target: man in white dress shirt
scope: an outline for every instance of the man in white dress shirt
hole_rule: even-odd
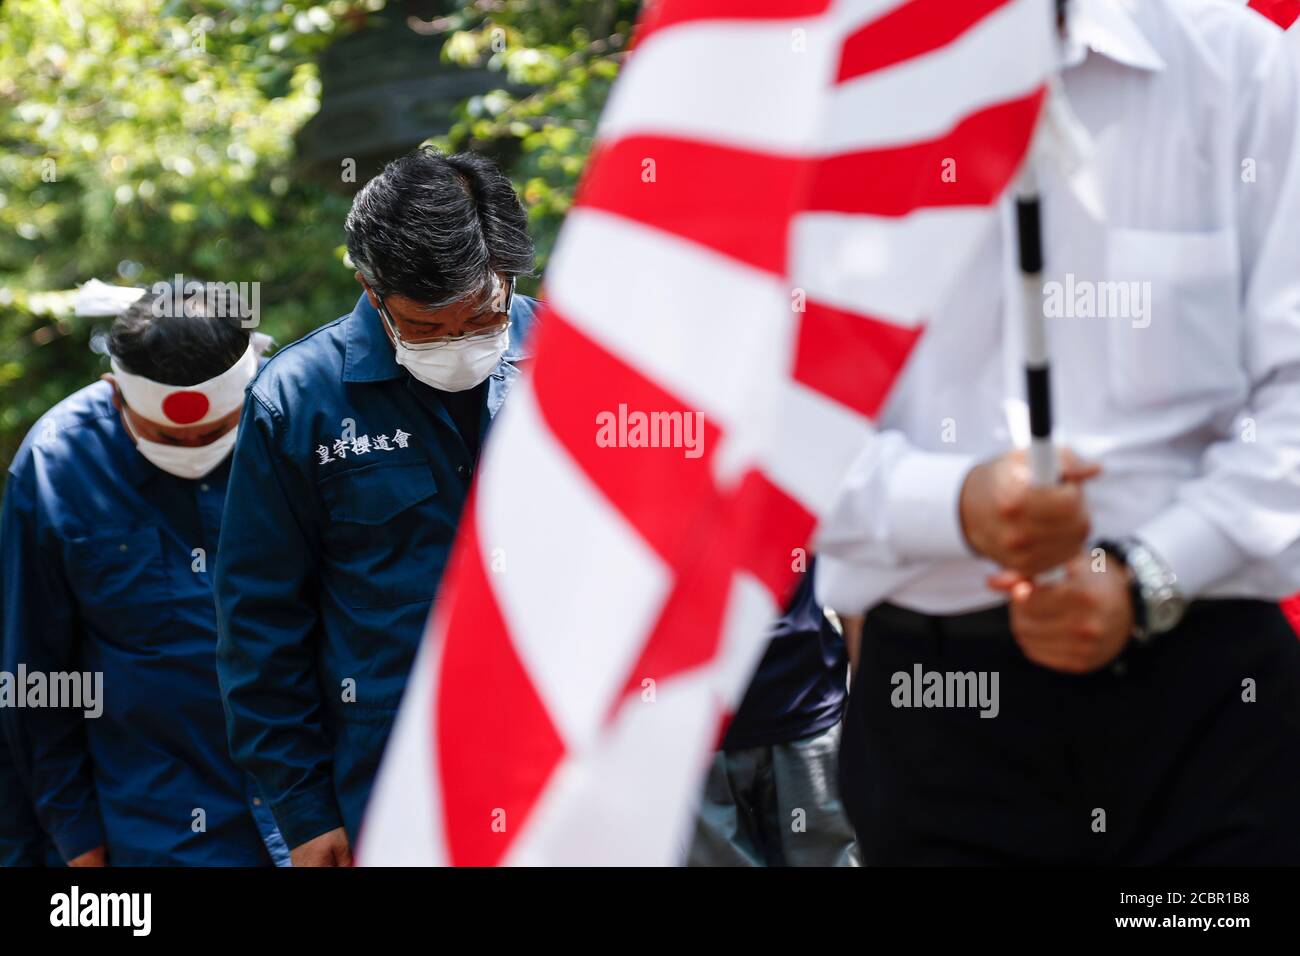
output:
[[[1010,211],[921,340],[821,531],[818,597],[843,614],[867,615],[841,750],[842,791],[867,863],[1300,863],[1300,645],[1275,603],[1300,587],[1300,78],[1284,36],[1251,10],[1222,0],[1069,0],[1063,91],[1094,142],[1106,222],[1091,219],[1065,184],[1048,175],[1043,184],[1047,307],[1057,444],[1067,449],[1061,487],[1032,489],[1021,453],[1028,434]],[[1064,562],[1063,582],[1040,577]]]

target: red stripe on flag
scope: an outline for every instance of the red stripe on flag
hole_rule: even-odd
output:
[[[842,154],[822,159],[813,173],[807,209],[901,217],[922,208],[990,205],[1003,192],[1018,169],[1033,134],[1045,90],[1041,88],[1029,96],[990,107],[966,117],[947,134],[934,140],[888,149]]]
[[[906,146],[817,157],[785,156],[666,136],[637,135],[596,146],[575,205],[605,210],[696,243],[770,273],[786,273],[789,219],[801,209],[900,217],[925,207],[987,206],[1000,195],[1016,172],[1034,129],[1043,96],[1042,89],[1028,96],[972,114],[940,138]]]
[[[674,234],[771,273],[783,273],[786,261],[788,222],[796,206],[807,161],[798,157],[782,156],[680,138],[644,134],[596,145],[575,204],[605,210]]]
[[[801,567],[807,567],[807,544],[811,538],[816,524],[816,517],[759,471],[752,470],[746,474],[734,499],[732,528],[738,541],[737,563],[764,584],[780,607],[785,607],[792,593],[797,558]]]
[[[961,0],[960,4],[949,0],[912,0],[889,13],[865,25],[847,37],[843,46],[835,82],[842,83],[854,78],[936,50],[950,43],[995,10],[1006,5],[1010,0]]]
[[[728,20],[745,21],[805,18],[820,15],[830,7],[830,0],[660,0],[649,4],[644,8],[634,36],[634,47],[645,41],[650,34],[671,26],[709,20]]]
[[[475,519],[476,503],[473,497],[465,510],[449,580],[441,588],[446,617],[445,644],[442,649],[436,706],[437,753],[443,803],[442,826],[452,865],[490,866],[498,864],[534,809],[539,794],[564,755],[565,747],[515,650],[485,571]]]
[[[1300,16],[1300,0],[1251,0],[1248,6],[1271,20],[1285,30],[1291,27]]]
[[[849,408],[870,418],[875,418],[893,383],[923,331],[921,327],[910,328],[809,300],[799,326],[794,378]]]

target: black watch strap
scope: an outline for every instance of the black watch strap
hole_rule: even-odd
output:
[[[1134,632],[1136,637],[1143,640],[1149,632],[1148,628],[1146,603],[1140,583],[1128,563],[1128,548],[1124,542],[1111,539],[1103,539],[1096,544],[1109,556],[1119,561],[1125,567],[1134,621]]]

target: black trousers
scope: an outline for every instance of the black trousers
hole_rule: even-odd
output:
[[[1012,640],[1006,608],[955,617],[930,617],[882,604],[866,617],[861,659],[844,725],[840,758],[842,796],[867,865],[998,864],[1241,865],[1300,864],[1300,642],[1276,605],[1256,600],[1194,601],[1180,627],[1142,648],[1131,644],[1115,665],[1089,675],[1065,675],[1028,662]],[[925,671],[998,673],[998,716],[982,719],[977,707],[900,707],[898,671],[913,675],[917,663]]]

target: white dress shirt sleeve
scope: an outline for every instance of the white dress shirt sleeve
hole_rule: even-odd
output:
[[[856,458],[842,484],[838,498],[822,522],[816,551],[836,561],[885,569],[914,563],[973,556],[960,526],[959,503],[961,487],[976,458],[971,456],[923,451],[911,444],[900,432],[889,430],[877,433]]]
[[[1244,354],[1252,392],[1228,435],[1205,449],[1199,476],[1181,485],[1174,502],[1135,532],[1178,574],[1181,589],[1191,597],[1252,561],[1289,565],[1274,569],[1300,587],[1300,499],[1300,94],[1297,62],[1280,34],[1243,29],[1240,50],[1238,156],[1254,163],[1255,178],[1238,184],[1238,230],[1243,280]]]

